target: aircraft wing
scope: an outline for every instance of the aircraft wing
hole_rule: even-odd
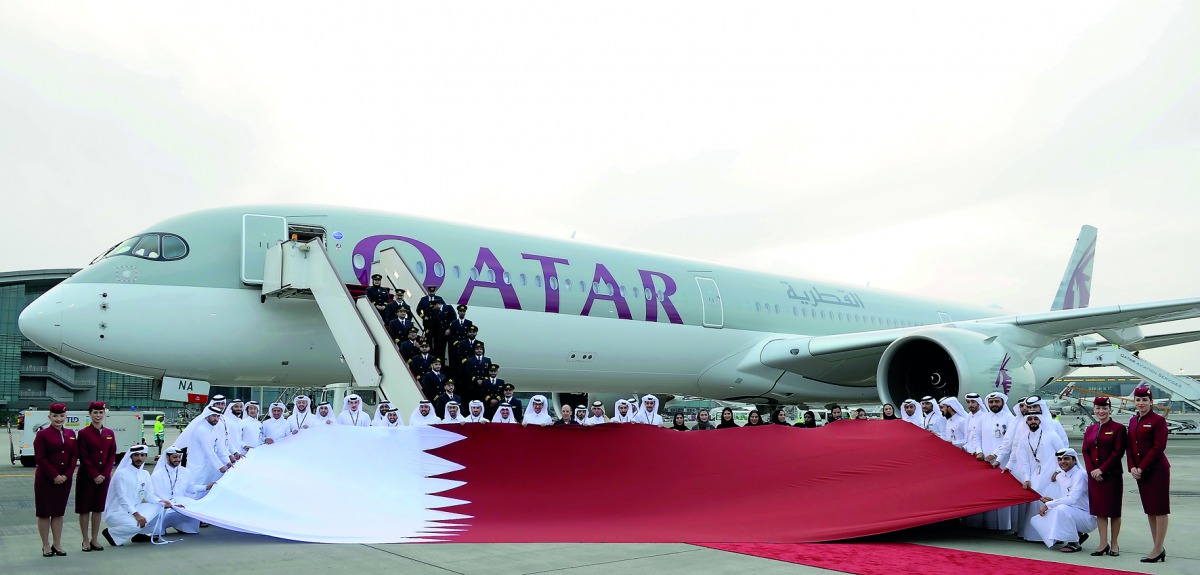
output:
[[[1057,340],[1111,330],[1115,331],[1145,325],[1200,317],[1200,298],[1185,299],[1090,308],[1060,310],[1021,315],[1004,316],[943,324],[949,327],[975,327],[975,331],[987,332],[989,326],[1011,326],[1020,328],[1041,342],[1025,340],[1021,344],[1041,346]],[[842,355],[846,357],[879,353],[895,339],[930,326],[810,337],[806,338],[808,351],[812,356]],[[1179,339],[1170,343],[1158,343],[1169,341],[1166,336],[1157,336],[1146,348],[1200,340],[1200,332],[1188,332],[1183,334],[1175,334]],[[1124,347],[1137,350],[1136,343]]]

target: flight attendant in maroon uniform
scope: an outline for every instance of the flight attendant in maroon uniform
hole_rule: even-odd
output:
[[[75,510],[79,517],[79,522],[83,541],[81,549],[85,552],[104,550],[96,542],[99,537],[101,520],[116,458],[117,447],[114,430],[102,426],[105,415],[105,404],[101,402],[92,402],[89,406],[90,424],[78,432],[77,438],[80,469],[77,477]]]
[[[1086,429],[1082,446],[1083,457],[1088,474],[1088,494],[1091,514],[1096,516],[1100,535],[1099,547],[1091,556],[1119,555],[1118,537],[1120,533],[1123,486],[1123,471],[1120,466],[1125,450],[1127,431],[1125,427],[1111,419],[1111,403],[1107,397],[1097,397],[1094,401],[1093,413],[1098,421]],[[1108,531],[1111,524],[1111,539]]]
[[[42,557],[66,556],[61,544],[64,516],[71,489],[70,479],[76,467],[77,445],[75,431],[64,428],[66,413],[65,403],[51,404],[49,416],[50,425],[38,431],[33,442],[36,465],[34,488],[35,509],[42,546]],[[53,546],[50,541],[51,532],[53,537]]]
[[[1134,395],[1137,412],[1130,421],[1128,428],[1128,464],[1131,474],[1137,483],[1143,508],[1148,518],[1154,545],[1147,557],[1141,558],[1141,562],[1152,562],[1165,561],[1164,542],[1168,525],[1170,466],[1165,454],[1168,431],[1165,419],[1152,410],[1153,400],[1150,387],[1143,385],[1134,390]]]

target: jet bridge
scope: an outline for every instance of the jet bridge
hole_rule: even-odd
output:
[[[1132,352],[1110,344],[1099,344],[1082,347],[1071,361],[1073,367],[1094,367],[1115,366],[1143,379],[1147,384],[1155,386],[1171,394],[1171,401],[1181,401],[1200,411],[1200,383],[1192,379],[1175,375],[1164,369],[1136,355]]]
[[[267,247],[262,288],[262,302],[269,298],[295,298],[315,300],[353,377],[353,387],[378,388],[383,397],[399,408],[416,405],[423,397],[420,386],[411,374],[396,345],[387,333],[386,325],[377,310],[365,297],[355,300],[340,277],[321,240],[316,239],[308,241],[289,240]]]

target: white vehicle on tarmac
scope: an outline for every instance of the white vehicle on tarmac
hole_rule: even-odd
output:
[[[40,410],[28,410],[23,413],[24,417],[23,429],[15,431],[20,434],[19,443],[14,446],[10,429],[10,461],[14,463],[19,460],[24,467],[35,467],[33,444],[36,433],[49,424],[48,411]],[[142,442],[144,412],[113,412],[109,411],[104,420],[104,427],[111,429],[115,432],[119,460],[130,446]],[[64,427],[73,430],[77,433],[90,423],[89,413],[85,411],[68,411]]]

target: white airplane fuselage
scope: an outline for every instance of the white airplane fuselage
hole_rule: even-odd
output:
[[[378,250],[395,247],[423,285],[434,285],[449,304],[465,303],[492,360],[502,365],[502,376],[523,390],[611,393],[665,393],[789,403],[826,400],[876,401],[877,355],[813,362],[800,373],[774,368],[757,361],[757,350],[773,339],[906,328],[1001,315],[995,308],[964,305],[861,287],[567,241],[471,227],[403,215],[321,206],[256,206],[217,209],[187,214],[154,225],[141,232],[173,234],[186,241],[186,256],[169,262],[127,252],[103,257],[43,295],[22,313],[19,327],[33,342],[71,359],[105,369],[154,378],[166,376],[197,379],[230,386],[308,386],[349,380],[350,375],[316,302],[296,299],[260,299],[262,287],[242,282],[243,214],[281,215],[291,225],[323,229],[327,250],[344,282],[367,284]],[[1069,372],[1060,349],[1048,347],[1032,363],[1038,382]]]

